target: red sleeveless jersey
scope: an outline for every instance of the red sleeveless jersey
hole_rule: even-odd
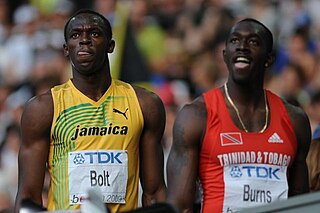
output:
[[[215,89],[203,94],[208,114],[206,130],[200,154],[200,158],[199,175],[203,192],[203,199],[202,212],[234,212],[245,208],[263,205],[279,200],[287,199],[288,193],[288,171],[294,159],[297,147],[297,142],[295,133],[290,119],[286,109],[281,99],[270,91],[267,91],[267,97],[270,110],[270,120],[268,128],[262,133],[247,133],[235,126],[228,112],[222,93],[220,89]]]

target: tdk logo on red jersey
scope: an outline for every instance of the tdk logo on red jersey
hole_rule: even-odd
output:
[[[249,165],[245,165],[240,167],[238,166],[234,166],[231,168],[230,175],[233,178],[247,177],[248,178],[256,178],[261,179],[259,178],[268,179],[273,179],[280,180],[279,174],[280,170],[279,168],[270,167],[266,166],[262,166],[258,165],[257,166]]]
[[[230,175],[232,176],[230,177],[241,177],[242,176],[242,172],[240,167],[238,166],[233,166],[231,169]]]

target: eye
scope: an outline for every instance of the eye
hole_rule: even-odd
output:
[[[234,44],[239,42],[239,39],[234,37],[235,38],[232,38],[230,39],[230,43]]]
[[[259,41],[255,39],[250,39],[249,42],[250,45],[259,46]]]
[[[92,37],[99,37],[101,35],[99,34],[101,33],[97,32],[94,31],[90,33]]]
[[[78,33],[72,33],[70,37],[70,38],[75,39],[79,37],[81,35]]]

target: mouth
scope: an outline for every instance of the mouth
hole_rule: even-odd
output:
[[[85,51],[80,51],[76,54],[78,54],[78,56],[82,57],[80,56],[85,56],[92,55],[92,53]]]
[[[93,55],[93,52],[91,50],[87,49],[82,49],[78,51],[77,54],[77,55],[81,57],[84,56],[89,56]]]
[[[248,57],[241,56],[239,56],[235,58],[234,63],[236,68],[239,69],[243,69],[249,66],[251,62],[250,59],[246,58]]]
[[[93,53],[87,50],[80,50],[82,51],[78,51],[77,54],[79,60],[83,62],[87,62],[92,60],[93,58],[94,53],[93,55]]]

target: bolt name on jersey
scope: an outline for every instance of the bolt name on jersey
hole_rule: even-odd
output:
[[[110,176],[108,171],[103,170],[103,172],[99,174],[99,173],[96,172],[98,171],[91,170],[90,173],[90,182],[91,186],[110,186],[110,182],[109,178]]]
[[[114,127],[112,123],[110,123],[109,126],[105,126],[101,127],[100,126],[86,127],[80,127],[80,125],[79,125],[76,127],[74,135],[70,138],[73,140],[75,140],[79,137],[88,136],[95,136],[114,135],[127,135],[128,131],[128,126],[117,126],[116,124]]]

